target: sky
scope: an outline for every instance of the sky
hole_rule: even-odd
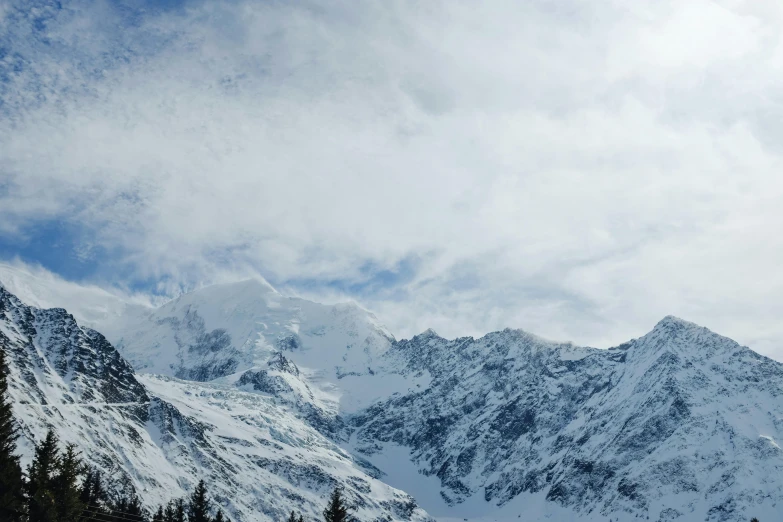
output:
[[[432,328],[445,337],[481,334],[506,327],[521,328],[552,339],[605,348],[644,334],[670,313],[708,327],[783,361],[783,198],[783,4],[772,0],[458,2],[92,1],[0,0],[0,259],[45,271],[60,279],[158,299],[217,282],[262,276],[283,293],[328,302],[352,299],[374,312],[400,338]]]

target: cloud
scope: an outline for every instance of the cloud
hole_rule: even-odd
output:
[[[132,293],[116,288],[107,289],[94,285],[70,282],[40,266],[26,263],[18,259],[0,263],[0,285],[29,305],[44,309],[51,308],[65,308],[76,317],[83,326],[93,327],[100,326],[104,333],[108,335],[114,320],[129,313],[147,313],[162,302],[141,294]]]
[[[777,2],[516,2],[283,3],[237,1],[228,3],[180,2],[163,9],[109,3],[13,4],[0,19],[5,37],[0,67],[0,235],[21,244],[37,222],[57,220],[80,232],[80,256],[102,251],[94,281],[151,282],[157,292],[170,293],[240,274],[260,273],[280,288],[322,299],[352,297],[378,312],[397,335],[410,335],[431,326],[443,335],[478,334],[505,326],[522,327],[546,336],[605,346],[644,332],[662,316],[673,312],[776,354],[781,339],[778,266],[783,255],[778,237],[783,106],[781,95],[781,9]]]

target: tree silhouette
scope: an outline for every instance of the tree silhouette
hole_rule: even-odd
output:
[[[190,497],[187,510],[188,512],[188,522],[211,522],[210,512],[211,510],[211,502],[207,495],[207,489],[204,480],[200,480]]]
[[[13,416],[7,381],[8,370],[5,349],[0,349],[0,520],[15,522],[23,520],[25,508],[24,493],[24,481],[19,458],[15,453],[16,449],[17,431]]]
[[[325,522],[348,522],[351,518],[349,514],[348,508],[343,497],[342,490],[338,485],[332,492],[328,506],[323,512]]]
[[[81,489],[79,483],[86,469],[78,455],[75,445],[68,444],[63,454],[57,461],[51,488],[57,513],[57,522],[77,522],[84,511],[84,504],[81,500]]]
[[[59,454],[57,446],[58,440],[51,428],[42,442],[36,446],[33,460],[28,468],[27,499],[29,520],[37,522],[57,522],[57,512],[53,490],[53,481],[59,460]]]

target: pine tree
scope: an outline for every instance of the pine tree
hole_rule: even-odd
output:
[[[167,504],[164,511],[164,522],[176,522],[176,512],[175,501],[171,500]]]
[[[223,514],[222,509],[219,508],[213,520],[213,522],[228,522],[230,521],[226,518],[225,518]]]
[[[295,512],[292,510],[288,518],[287,522],[297,522],[297,518]]]
[[[303,515],[300,513],[298,518],[297,521],[298,522],[304,522]]]
[[[123,514],[127,508],[127,498],[123,495],[113,501],[110,506],[109,511],[109,516],[105,518],[107,518],[113,522],[120,522],[124,516]]]
[[[329,504],[323,512],[325,522],[347,522],[351,520],[348,510],[343,497],[341,487],[336,487],[332,493]]]
[[[129,521],[134,522],[142,522],[146,521],[146,516],[140,500],[136,494],[132,491],[121,495],[112,505],[110,512],[110,519],[125,522]]]
[[[89,505],[85,505],[84,509],[79,520],[82,522],[88,522],[86,521],[94,522],[99,520],[102,521],[106,521],[111,520],[110,512],[107,508],[100,506]]]
[[[753,517],[750,522],[759,522],[759,520],[755,517]]]
[[[142,522],[146,520],[145,511],[138,496],[134,493],[131,493],[127,502],[126,501],[125,520],[137,521]]]
[[[174,501],[174,513],[173,522],[186,522],[186,508],[185,504],[184,499],[181,498]]]
[[[35,449],[34,460],[28,468],[27,500],[28,504],[27,510],[30,522],[57,522],[57,511],[55,503],[54,486],[54,475],[57,469],[59,458],[59,452],[57,446],[57,438],[50,428],[45,438]]]
[[[7,381],[8,369],[5,350],[0,348],[0,520],[15,522],[23,520],[25,507],[24,496],[24,481],[19,458],[15,453],[16,447],[17,432],[10,400]]]
[[[85,468],[78,455],[76,448],[73,444],[68,444],[62,457],[58,459],[55,470],[55,475],[52,481],[52,492],[54,496],[58,522],[77,522],[84,509],[84,505],[80,499],[80,488],[78,482],[84,474]]]
[[[209,514],[211,510],[211,502],[207,495],[207,489],[204,481],[200,480],[193,493],[191,494],[188,505],[188,522],[211,522],[211,518]]]
[[[158,509],[153,516],[152,521],[153,522],[164,522],[165,520],[165,516],[163,506],[159,506]]]
[[[100,472],[96,469],[92,467],[86,467],[85,476],[81,486],[79,496],[80,500],[85,506],[81,519],[85,521],[90,520],[109,518],[102,516],[110,514],[107,508],[108,496],[104,487]]]

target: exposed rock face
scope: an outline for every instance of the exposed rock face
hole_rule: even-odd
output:
[[[210,331],[206,330],[204,320],[196,312],[188,307],[185,311],[183,319],[168,318],[160,322],[171,325],[174,332],[174,338],[179,349],[180,358],[179,363],[174,369],[174,375],[181,379],[205,382],[220,377],[231,374],[239,364],[240,352],[232,346],[230,335],[222,328],[217,328]]]
[[[27,387],[27,394],[42,404],[47,404],[50,396],[67,403],[115,403],[146,404],[148,400],[145,389],[136,379],[132,368],[101,334],[93,330],[80,328],[73,317],[63,309],[40,310],[24,306],[17,298],[0,286],[0,318],[4,326],[0,331],[0,343],[11,356],[12,364],[18,368]]]

